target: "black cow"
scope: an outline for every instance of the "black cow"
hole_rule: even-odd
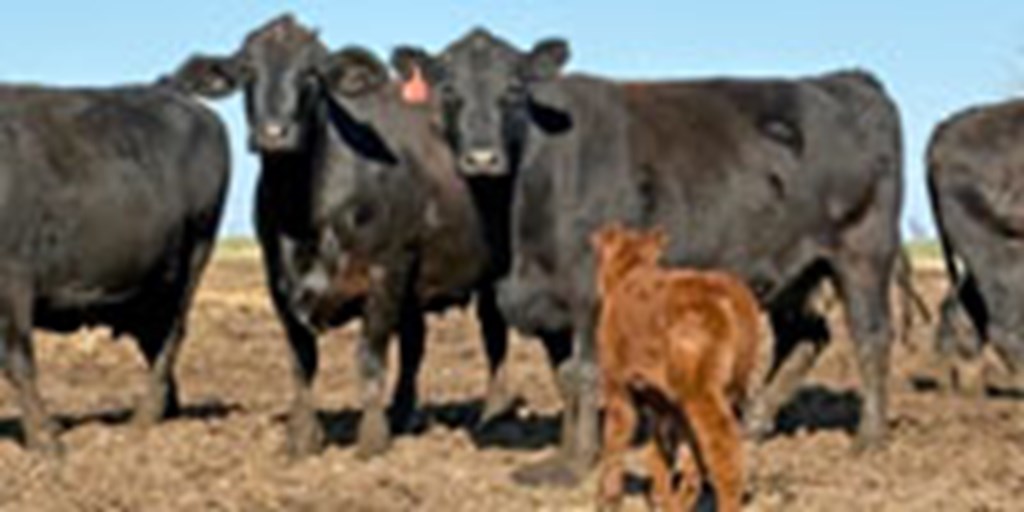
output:
[[[474,291],[494,374],[504,357],[507,329],[498,311],[488,268],[492,267],[484,232],[466,187],[458,176],[429,107],[407,103],[400,93],[404,84],[392,82],[383,64],[365,50],[350,48],[330,54],[315,34],[288,16],[278,17],[251,33],[237,53],[226,58],[196,57],[178,73],[178,82],[203,94],[218,96],[243,88],[253,148],[260,153],[262,166],[257,193],[256,222],[272,297],[292,348],[296,396],[289,417],[289,449],[297,456],[317,450],[323,434],[314,414],[310,387],[317,369],[317,336],[324,331],[360,317],[364,322],[358,351],[364,413],[358,437],[359,453],[367,457],[385,449],[391,436],[384,415],[386,353],[390,336],[396,331],[400,338],[401,368],[391,411],[392,425],[405,428],[416,401],[416,377],[424,352],[424,312],[466,302]],[[503,397],[498,379],[493,379],[488,404],[496,410]]]
[[[540,465],[558,471],[539,476],[574,477],[593,460],[597,445],[598,376],[595,368],[594,331],[596,311],[593,256],[586,240],[594,229],[612,220],[643,226],[662,225],[672,236],[667,263],[701,267],[723,267],[745,277],[769,311],[778,342],[769,388],[751,410],[751,425],[761,432],[771,428],[776,411],[788,399],[818,352],[817,345],[801,341],[828,339],[821,317],[808,309],[807,295],[824,277],[834,279],[846,305],[866,391],[859,437],[862,447],[880,443],[886,431],[886,384],[890,346],[890,318],[886,290],[899,249],[898,219],[901,202],[901,138],[897,109],[874,77],[856,70],[800,80],[711,80],[684,82],[621,83],[584,75],[560,76],[570,52],[564,40],[546,40],[526,53],[478,28],[434,57],[417,48],[398,48],[394,59],[413,62],[423,70],[443,104],[450,141],[458,155],[461,172],[472,177],[514,174],[512,275],[500,286],[499,302],[512,326],[543,338],[557,371],[566,409],[563,421],[563,453],[571,464]]]
[[[973,361],[980,355],[986,341],[990,341],[1017,381],[1024,375],[1024,236],[1024,128],[1024,101],[1015,100],[998,104],[970,109],[952,116],[936,129],[927,149],[928,182],[932,205],[951,285],[940,309],[940,325],[937,331],[937,352],[946,357],[960,356]],[[971,326],[963,330],[961,321],[965,312]],[[976,391],[982,388],[979,382],[964,382]]]
[[[225,129],[217,117],[195,99],[165,83],[105,89],[69,89],[8,85],[0,87],[0,324],[3,328],[0,359],[20,398],[27,447],[53,453],[61,451],[56,427],[43,405],[36,386],[31,334],[33,326],[66,333],[85,325],[105,325],[135,338],[151,368],[147,390],[136,407],[134,422],[145,426],[180,410],[173,373],[194,291],[211,252],[223,206],[229,175],[229,155]]]

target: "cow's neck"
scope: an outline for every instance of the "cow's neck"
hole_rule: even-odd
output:
[[[299,239],[315,237],[314,213],[313,209],[316,184],[316,157],[318,149],[321,145],[321,132],[319,128],[323,123],[323,114],[321,109],[314,109],[306,118],[303,132],[306,138],[296,151],[281,153],[261,153],[262,170],[259,179],[258,190],[261,216],[271,218],[276,230]]]

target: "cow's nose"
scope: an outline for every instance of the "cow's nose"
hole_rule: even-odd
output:
[[[251,139],[251,148],[258,151],[288,151],[294,149],[297,142],[293,128],[288,124],[276,121],[268,121],[259,124],[255,130]]]
[[[287,130],[284,124],[275,122],[268,122],[263,124],[261,131],[263,137],[269,140],[282,139],[286,135]]]
[[[490,149],[475,149],[466,152],[463,157],[463,167],[466,174],[473,175],[493,175],[501,173],[502,160],[500,155],[497,151]]]

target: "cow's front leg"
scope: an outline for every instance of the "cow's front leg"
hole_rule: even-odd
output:
[[[391,334],[398,319],[405,284],[400,272],[392,270],[396,267],[376,266],[370,269],[371,287],[364,312],[363,327],[357,353],[362,399],[363,415],[359,423],[357,453],[361,458],[368,458],[383,453],[389,447],[391,435],[386,413],[387,353]]]
[[[508,346],[508,325],[498,306],[495,289],[491,284],[480,288],[477,297],[477,317],[480,322],[489,369],[489,383],[481,419],[481,424],[486,424],[510,411],[515,403],[514,394],[509,390],[508,373],[505,365]]]
[[[597,364],[596,341],[596,313],[591,314],[587,311],[577,324],[579,328],[575,331],[574,354],[567,367],[560,369],[561,376],[570,392],[569,403],[575,406],[573,422],[563,425],[569,434],[563,437],[563,453],[569,468],[579,482],[595,464],[600,450],[599,426],[600,388],[600,372]]]
[[[423,315],[413,300],[406,300],[403,306],[399,322],[399,338],[400,366],[399,377],[395,388],[391,407],[390,420],[393,431],[397,433],[403,433],[415,430],[417,422],[415,416],[418,403],[418,395],[417,382],[425,351],[425,325]]]

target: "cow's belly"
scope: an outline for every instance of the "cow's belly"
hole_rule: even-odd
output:
[[[150,202],[141,197],[130,198],[125,194],[108,194],[81,201],[76,208],[54,209],[61,214],[49,219],[42,219],[30,241],[34,257],[31,264],[36,275],[37,293],[56,306],[89,304],[108,301],[117,301],[145,286],[159,283],[184,270],[173,263],[186,264],[179,261],[184,219],[166,204]]]

